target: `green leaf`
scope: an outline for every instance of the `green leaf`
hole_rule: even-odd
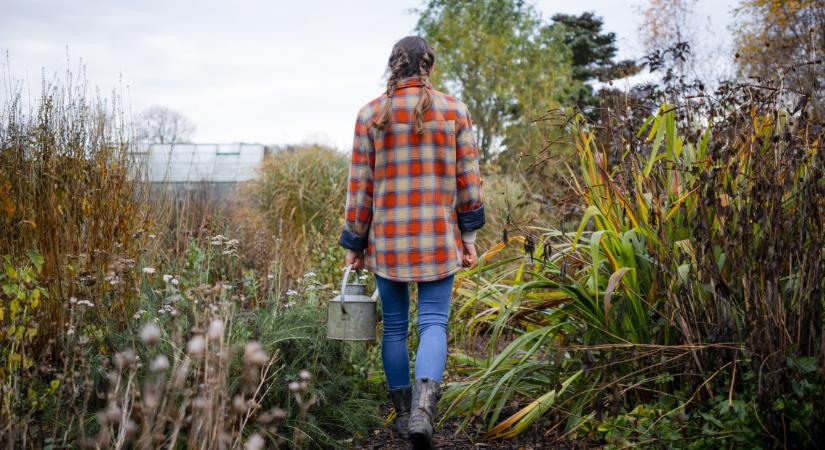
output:
[[[36,268],[37,273],[41,272],[44,262],[44,258],[38,252],[34,250],[30,250],[27,254],[29,259]]]
[[[643,172],[644,176],[649,176],[653,166],[657,159],[658,153],[665,135],[665,127],[658,127],[656,130],[656,137],[652,147],[650,156],[646,165]]]

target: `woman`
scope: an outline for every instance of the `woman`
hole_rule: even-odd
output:
[[[433,89],[428,81],[436,60],[433,50],[421,37],[409,36],[396,43],[389,59],[390,74],[385,93],[361,108],[356,124],[346,204],[346,220],[339,243],[347,249],[346,262],[357,269],[364,267],[375,275],[383,311],[382,359],[391,398],[397,413],[396,428],[399,434],[410,439],[416,448],[432,448],[435,405],[440,395],[440,384],[447,354],[446,335],[454,273],[476,262],[475,234],[485,223],[480,187],[477,149],[467,107],[456,99]],[[407,341],[408,331],[410,281],[418,284],[418,312],[419,344],[416,355],[414,385],[410,381]]]

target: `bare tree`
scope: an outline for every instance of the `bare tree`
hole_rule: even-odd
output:
[[[137,126],[137,137],[140,142],[149,143],[172,144],[192,142],[191,141],[195,131],[195,125],[188,119],[180,113],[165,107],[159,106],[153,106],[141,113],[138,119]]]
[[[733,75],[732,52],[728,40],[724,38],[724,34],[715,29],[710,16],[702,16],[695,0],[647,0],[646,4],[637,7],[641,15],[642,21],[639,31],[641,40],[647,54],[678,47],[682,43],[689,44],[689,51],[682,53],[675,68],[679,76],[695,78],[712,85],[722,79],[729,78]]]

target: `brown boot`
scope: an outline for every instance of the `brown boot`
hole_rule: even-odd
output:
[[[415,379],[412,396],[412,409],[409,421],[409,437],[415,450],[429,450],[434,449],[433,438],[435,420],[435,407],[441,395],[439,384],[435,381],[427,378]]]
[[[408,432],[408,428],[412,399],[412,386],[408,386],[404,388],[394,389],[389,389],[389,396],[392,401],[396,414],[395,425],[396,431],[400,437],[406,439],[409,437]]]

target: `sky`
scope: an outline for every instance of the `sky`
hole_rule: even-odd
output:
[[[221,0],[128,0],[0,0],[1,101],[6,101],[10,85],[22,83],[23,92],[37,91],[44,75],[47,81],[63,78],[67,69],[84,74],[90,87],[106,95],[114,91],[122,92],[128,111],[134,116],[152,105],[161,105],[180,112],[196,125],[194,142],[285,144],[316,142],[346,150],[351,145],[353,124],[359,107],[383,92],[386,60],[395,41],[413,32],[422,1],[378,0],[343,1]],[[637,31],[641,21],[638,9],[646,0],[545,0],[532,2],[546,19],[558,12],[576,14],[591,10],[604,18],[605,29],[616,33],[620,58],[635,58],[643,54]],[[712,42],[730,41],[729,25],[735,0],[697,0],[697,12],[714,31],[706,36]]]

